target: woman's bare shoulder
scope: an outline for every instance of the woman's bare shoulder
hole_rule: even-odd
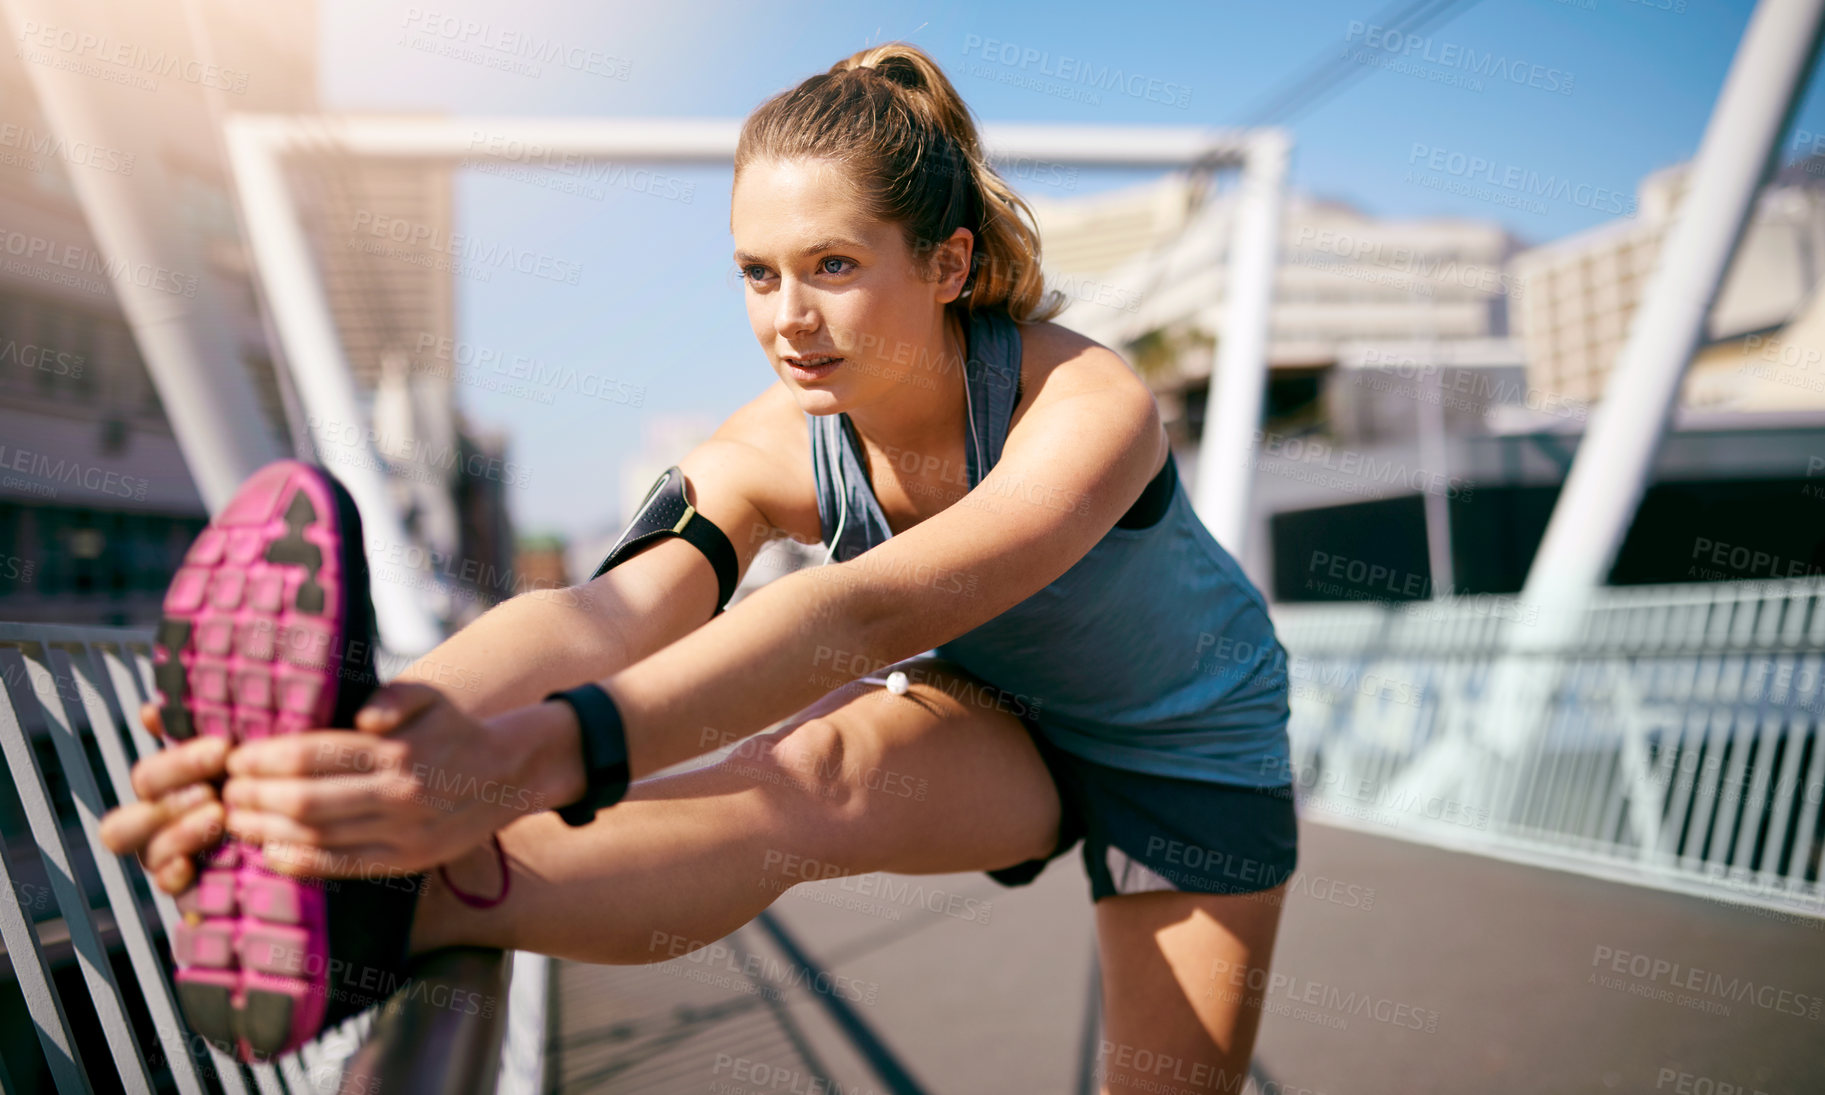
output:
[[[1116,351],[1080,333],[1050,321],[1017,324],[1021,340],[1021,408],[1028,406],[1043,392],[1054,397],[1063,397],[1089,391],[1106,391],[1111,387],[1152,394],[1135,369]]]
[[[803,541],[814,542],[820,535],[806,415],[783,383],[775,382],[728,416],[711,436],[711,442],[727,449],[733,463],[742,465],[742,490],[774,526]]]

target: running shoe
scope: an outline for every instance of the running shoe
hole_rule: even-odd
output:
[[[358,510],[346,489],[324,468],[288,460],[269,464],[249,479],[193,543],[166,594],[154,648],[154,673],[165,731],[173,741],[211,734],[237,743],[316,728],[353,726],[354,715],[379,684],[375,668],[376,627]],[[402,981],[406,942],[423,875],[344,880],[301,879],[266,868],[260,848],[228,838],[201,859],[197,883],[176,900],[183,917],[172,940],[177,998],[191,1030],[225,1050],[253,1062],[295,1049],[326,1028],[388,996]]]

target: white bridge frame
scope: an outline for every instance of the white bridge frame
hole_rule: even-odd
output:
[[[227,141],[250,246],[283,354],[308,419],[319,424],[361,422],[350,366],[283,170],[289,158],[322,155],[452,166],[482,160],[517,162],[527,151],[621,162],[731,166],[741,127],[740,119],[423,118],[237,115],[227,122]],[[1221,130],[1183,127],[985,124],[982,138],[991,160],[1029,158],[1102,167],[1238,167],[1242,172],[1240,226],[1230,249],[1226,324],[1198,467],[1196,508],[1219,541],[1239,556],[1247,527],[1252,457],[1265,383],[1269,319],[1290,139],[1279,129]],[[364,514],[375,514],[367,533],[372,542],[402,542],[378,460],[358,460],[337,467]],[[419,649],[424,645],[424,624],[385,638],[390,649]],[[390,593],[381,621],[407,619],[406,592]]]

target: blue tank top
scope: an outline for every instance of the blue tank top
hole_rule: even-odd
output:
[[[1260,592],[1194,514],[1171,455],[1149,492],[1171,488],[1163,516],[1143,529],[1114,526],[1066,573],[1005,612],[933,649],[1001,691],[1006,710],[1029,717],[1053,744],[1074,755],[1118,769],[1259,788],[1290,783],[1287,662]],[[846,414],[807,415],[823,542],[828,546],[842,519],[833,559],[849,560],[893,536],[872,489],[862,451]],[[977,466],[977,443],[989,469],[999,460],[1018,398],[1021,352],[1019,329],[1003,309],[977,311],[967,323],[966,379],[976,438],[965,437],[967,484],[973,491],[987,472]]]

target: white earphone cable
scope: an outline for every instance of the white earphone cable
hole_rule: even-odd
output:
[[[837,448],[835,465],[838,480],[840,501],[839,520],[822,564],[829,564],[832,560],[846,523],[848,493],[847,480],[842,457],[846,441],[844,437]],[[975,454],[978,480],[986,476],[985,459],[974,420],[973,405],[966,362],[963,368],[964,390],[966,405],[966,418]],[[837,418],[839,425],[838,434],[842,433],[840,427],[841,419]]]

